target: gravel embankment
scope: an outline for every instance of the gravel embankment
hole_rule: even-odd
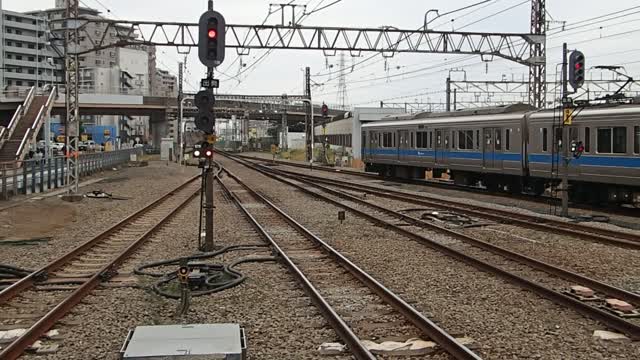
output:
[[[512,198],[452,189],[412,184],[406,184],[383,180],[369,179],[353,175],[316,170],[310,171],[309,169],[293,166],[277,165],[288,171],[346,180],[380,186],[402,191],[415,192],[450,200],[455,200],[465,203],[499,208],[543,217],[548,216],[559,219],[553,215],[561,213],[559,209],[546,204],[529,201],[522,199]],[[585,225],[640,234],[640,230],[637,226],[639,218],[617,214],[612,214],[600,209],[589,210],[571,208],[571,214],[575,216],[589,216],[602,215],[610,218],[612,223],[589,222]],[[270,154],[258,153],[246,153],[250,156],[262,157],[266,160],[271,160]],[[619,226],[614,224],[624,224]]]
[[[48,242],[30,246],[0,246],[2,257],[0,262],[16,266],[34,269],[62,255],[153,201],[198,173],[197,168],[189,167],[180,167],[175,164],[157,161],[151,161],[147,167],[123,168],[117,171],[109,171],[99,176],[105,178],[103,181],[80,188],[81,193],[102,190],[115,196],[131,198],[126,200],[117,200],[86,198],[77,203],[67,203],[56,197],[28,201],[0,212],[0,238],[11,239],[21,239],[35,237],[52,237]]]
[[[26,359],[116,359],[128,330],[139,325],[194,323],[238,323],[246,329],[249,359],[345,359],[349,357],[328,357],[318,355],[316,348],[320,343],[337,341],[337,337],[292,277],[282,265],[275,263],[246,263],[236,268],[248,277],[243,284],[216,294],[193,298],[189,312],[183,319],[174,318],[177,301],[163,298],[148,290],[136,288],[103,288],[95,292],[65,318],[65,322],[78,325],[73,326],[63,325],[60,330],[66,339],[61,342],[62,346],[56,354],[45,356],[27,356]],[[123,276],[139,264],[193,254],[197,249],[198,198],[180,212],[135,255],[121,267],[120,272]],[[223,198],[221,192],[216,192],[215,228],[217,245],[254,244],[262,242],[230,202]],[[230,252],[212,262],[229,264],[237,259],[249,256],[270,256],[269,250],[257,250]],[[153,279],[138,276],[139,285],[148,285]]]
[[[640,252],[637,250],[622,248],[569,236],[533,230],[516,226],[496,224],[488,226],[466,228],[461,228],[451,223],[438,221],[437,225],[450,228],[476,238],[547,263],[561,267],[631,291],[640,291]],[[424,214],[428,215],[433,210],[397,200],[380,197],[368,194],[367,200],[375,204],[419,218]],[[488,223],[480,219],[473,219],[479,223]],[[424,220],[435,222],[427,216]],[[413,211],[421,208],[425,211]],[[565,281],[557,284],[567,284]]]
[[[598,323],[585,318],[572,310],[559,306],[486,273],[451,259],[418,243],[408,240],[391,231],[377,227],[349,213],[345,224],[340,224],[337,219],[338,208],[324,202],[313,199],[286,185],[256,173],[227,159],[220,161],[258,190],[277,201],[278,205],[335,247],[395,292],[402,296],[450,333],[456,335],[468,335],[475,339],[480,355],[487,359],[526,358],[557,359],[636,359],[640,353],[640,347],[634,343],[611,343],[594,340],[592,336],[594,330],[604,329]],[[437,240],[448,241],[435,233],[432,237]]]

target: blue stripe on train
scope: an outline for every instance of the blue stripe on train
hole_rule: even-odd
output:
[[[374,155],[380,155],[395,156],[399,155],[404,156],[427,157],[435,157],[435,151],[431,150],[425,150],[405,149],[401,150],[393,149],[365,149],[365,154]],[[458,159],[483,160],[483,153],[479,152],[467,152],[445,151],[443,156],[450,159]],[[521,154],[499,153],[495,153],[494,156],[495,160],[512,161],[521,161]]]
[[[594,156],[584,155],[578,159],[573,159],[571,163],[573,165],[593,166],[612,167],[624,167],[631,168],[640,167],[640,156],[630,157],[600,156]],[[530,163],[538,163],[549,164],[552,160],[552,155],[544,154],[531,154],[529,158]]]
[[[581,158],[572,160],[572,165],[615,167],[640,168],[640,156],[628,157],[602,156],[597,156],[583,155]],[[401,150],[390,148],[392,149],[365,149],[365,154],[372,155],[380,155],[395,156],[400,155],[404,156],[427,157],[435,157],[435,151],[431,150],[425,150],[407,149]],[[443,156],[450,159],[460,159],[483,160],[483,152],[468,152],[446,151]],[[552,163],[552,155],[546,154],[533,154],[529,156],[529,163],[546,164]],[[501,153],[497,152],[494,155],[494,159],[500,161],[516,161],[518,162],[522,160],[522,154]]]

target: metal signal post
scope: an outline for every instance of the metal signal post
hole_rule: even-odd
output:
[[[563,47],[562,82],[562,105],[561,109],[562,123],[562,163],[563,167],[562,180],[562,210],[561,214],[564,218],[569,216],[569,211],[568,207],[569,201],[569,165],[573,157],[576,157],[575,152],[570,149],[571,138],[570,133],[570,126],[572,125],[574,117],[574,109],[573,102],[569,97],[569,84],[573,87],[574,93],[583,86],[585,78],[585,57],[583,53],[579,51],[574,51],[569,55],[568,46],[564,42]]]
[[[202,79],[201,86],[206,88],[196,94],[195,103],[198,108],[198,114],[196,118],[196,128],[201,131],[208,137],[201,145],[197,156],[194,150],[195,157],[202,157],[201,164],[203,171],[203,190],[205,198],[204,208],[205,224],[204,242],[201,247],[201,251],[210,252],[214,251],[214,229],[213,212],[214,208],[213,193],[213,186],[214,180],[212,155],[213,157],[213,144],[215,140],[215,115],[214,111],[215,97],[213,89],[219,87],[219,81],[214,78],[214,67],[219,66],[225,59],[225,41],[226,23],[224,18],[220,13],[213,11],[213,0],[208,0],[208,11],[202,14],[199,21],[199,33],[198,52],[200,61],[207,67],[207,78]]]

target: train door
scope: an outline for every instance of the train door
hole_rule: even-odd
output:
[[[399,130],[397,134],[398,138],[398,159],[401,160],[406,160],[408,157],[408,153],[410,146],[410,137],[409,139],[410,134],[409,131],[405,130]]]
[[[484,128],[483,131],[483,137],[484,141],[483,146],[483,168],[494,168],[495,156],[495,150],[494,133],[495,129],[491,128]]]
[[[435,160],[436,164],[446,164],[447,160],[447,153],[450,141],[448,131],[441,129],[437,129],[435,132],[435,154],[436,152]]]

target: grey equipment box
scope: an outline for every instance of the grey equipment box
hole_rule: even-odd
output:
[[[181,359],[197,360],[206,359],[245,360],[246,356],[246,341],[244,331],[238,324],[196,324],[188,325],[139,326],[129,332],[126,340],[120,352],[120,358],[124,360],[158,360]]]

